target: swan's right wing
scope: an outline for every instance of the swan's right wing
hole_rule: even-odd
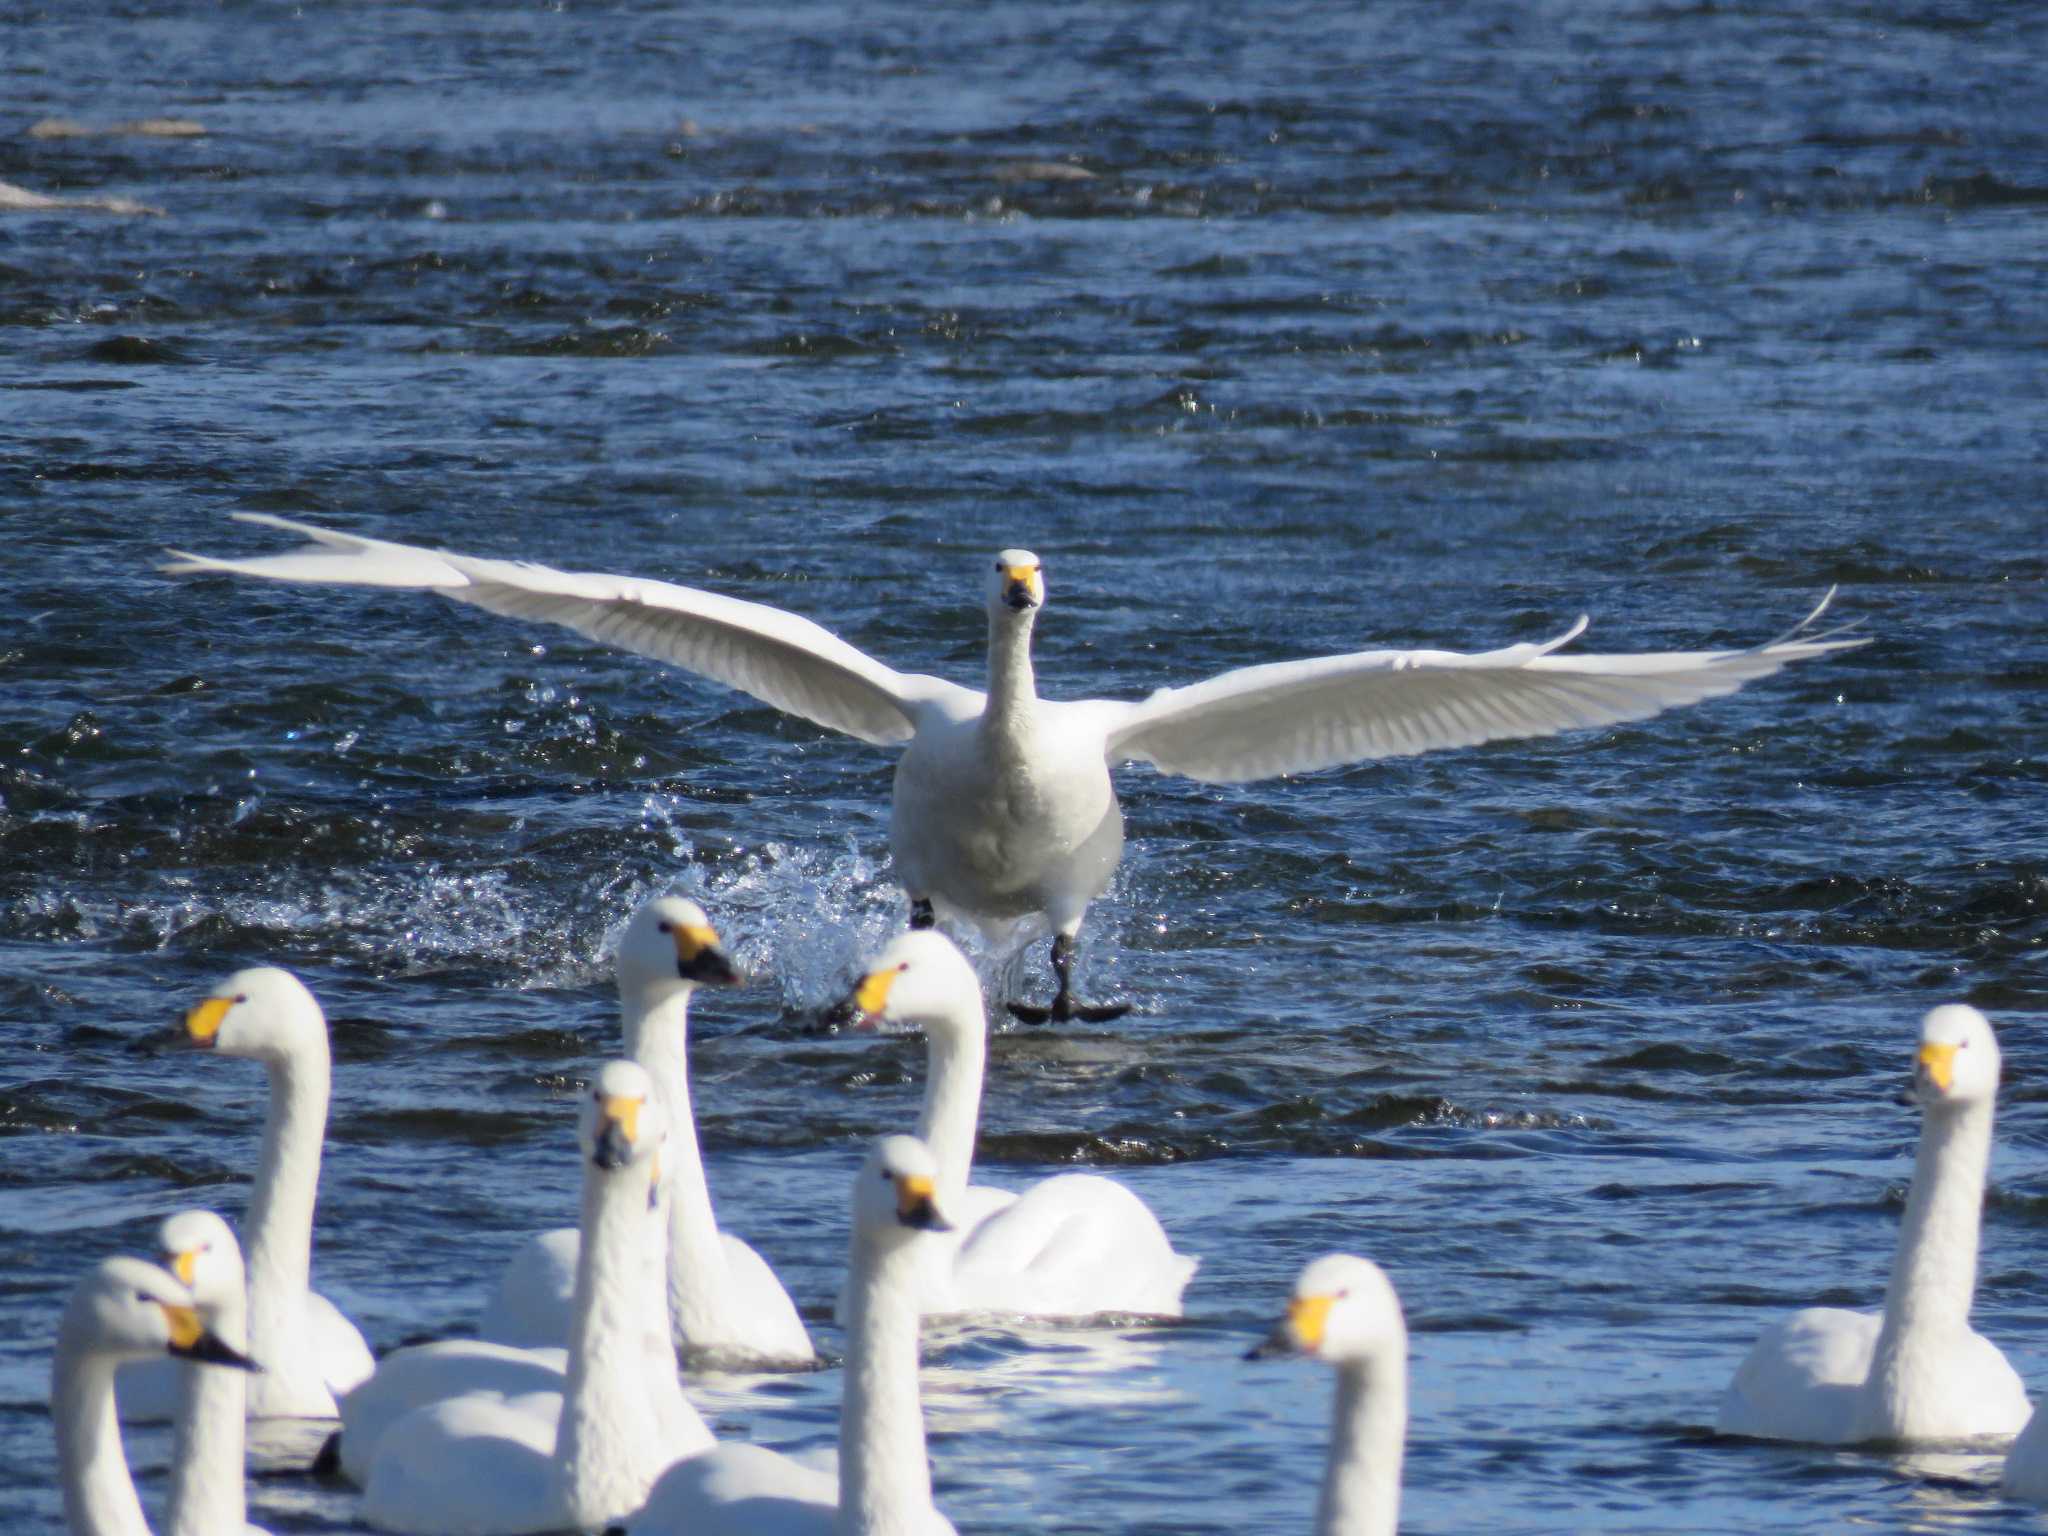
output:
[[[1239,669],[1188,687],[1161,690],[1126,710],[1106,735],[1109,761],[1141,761],[1206,782],[1236,782],[1374,759],[1643,719],[1667,709],[1726,694],[1794,662],[1867,642],[1809,632],[1829,602],[1827,598],[1783,639],[1748,650],[1588,655],[1553,654],[1584,630],[1585,620],[1549,643],[1517,645],[1476,655],[1430,650],[1361,652]]]
[[[919,706],[964,690],[936,678],[897,673],[816,624],[781,609],[664,582],[605,574],[567,572],[524,562],[480,559],[339,533],[264,514],[237,513],[236,518],[304,535],[311,545],[280,556],[229,561],[172,550],[177,560],[161,568],[168,573],[223,572],[285,581],[425,589],[505,616],[560,624],[584,636],[701,674],[791,714],[880,746],[909,741]]]

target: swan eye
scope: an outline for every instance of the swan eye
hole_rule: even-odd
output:
[[[670,922],[663,920],[658,923],[658,931],[664,934],[669,934],[673,932],[673,928]]]
[[[233,998],[233,1003],[237,1005],[247,1004],[248,1000],[247,994],[238,994]]]

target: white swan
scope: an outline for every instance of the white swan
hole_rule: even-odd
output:
[[[928,1077],[919,1131],[939,1164],[942,1196],[961,1229],[949,1243],[928,1245],[921,1286],[921,1309],[928,1314],[995,1312],[1044,1316],[1083,1316],[1107,1313],[1179,1316],[1184,1288],[1199,1262],[1175,1252],[1155,1216],[1127,1186],[1096,1174],[1068,1174],[1047,1178],[1020,1194],[969,1185],[983,1083],[987,1028],[979,980],[965,956],[943,933],[930,929],[907,932],[889,945],[854,989],[848,1004],[863,1023],[887,1021],[922,1027],[927,1037]]]
[[[817,1358],[797,1310],[768,1264],[743,1240],[719,1229],[712,1207],[693,1115],[687,1060],[689,1001],[697,986],[732,984],[740,979],[701,905],[681,896],[663,896],[638,909],[619,940],[615,961],[627,1056],[648,1070],[671,1129],[662,1167],[665,1230],[656,1248],[663,1261],[668,1318],[675,1342],[693,1368],[762,1369],[809,1367]],[[571,1229],[541,1234],[513,1256],[479,1328],[483,1337],[509,1344],[554,1343],[566,1336],[569,1283],[576,1261],[576,1233]]]
[[[583,1102],[578,1131],[583,1164],[582,1231],[565,1394],[519,1394],[479,1391],[416,1408],[394,1423],[375,1444],[360,1513],[377,1529],[423,1536],[515,1536],[520,1533],[603,1527],[640,1507],[655,1479],[672,1460],[709,1444],[708,1432],[685,1446],[666,1440],[648,1401],[649,1281],[647,1218],[656,1176],[656,1151],[666,1129],[647,1074],[631,1061],[608,1062]],[[665,1338],[660,1340],[663,1375],[675,1379]]]
[[[259,1162],[246,1216],[250,1349],[265,1368],[249,1385],[249,1416],[334,1418],[337,1398],[369,1375],[375,1363],[359,1330],[334,1305],[309,1287],[313,1223],[329,1098],[331,1070],[327,1025],[318,1003],[298,979],[283,969],[264,967],[237,972],[185,1016],[185,1032],[194,1046],[263,1062],[269,1075],[269,1101]],[[179,1392],[177,1373],[153,1366],[123,1372],[124,1419],[143,1423],[171,1417]]]
[[[1017,921],[1043,916],[1054,931],[1052,958],[1058,989],[1050,1009],[1012,1004],[1021,1018],[1113,1017],[1121,1007],[1089,1008],[1071,1001],[1071,950],[1087,905],[1103,890],[1119,859],[1124,832],[1109,769],[1133,760],[1209,782],[1237,782],[1373,759],[1634,720],[1733,691],[1792,662],[1864,642],[1807,634],[1828,600],[1779,641],[1750,650],[1565,656],[1553,654],[1585,628],[1584,618],[1555,640],[1470,655],[1430,650],[1378,650],[1246,668],[1136,701],[1039,699],[1028,646],[1046,586],[1038,557],[1015,548],[996,556],[987,580],[989,692],[888,668],[808,620],[777,609],[668,583],[456,555],[336,533],[260,513],[235,517],[306,536],[315,547],[265,559],[221,560],[176,551],[165,572],[228,572],[283,580],[427,589],[511,617],[544,620],[699,673],[810,721],[877,745],[905,745],[895,777],[891,838],[895,869],[921,926],[938,914],[969,919],[1000,940]]]
[[[1284,1322],[1246,1358],[1298,1353],[1328,1361],[1338,1369],[1332,1431],[1315,1526],[1316,1536],[1391,1536],[1397,1527],[1407,1415],[1408,1336],[1399,1298],[1386,1274],[1370,1260],[1336,1253],[1310,1262],[1298,1276]]]
[[[175,1424],[165,1522],[169,1536],[267,1536],[246,1519],[245,1429],[248,1377],[241,1370],[221,1370],[195,1361],[178,1367],[184,1379]],[[157,1238],[167,1268],[187,1287],[207,1330],[239,1354],[248,1350],[246,1276],[240,1247],[229,1225],[213,1211],[194,1208],[164,1219]]]
[[[837,1475],[761,1447],[727,1443],[675,1465],[662,1476],[641,1511],[624,1524],[628,1536],[913,1536],[954,1536],[953,1524],[933,1506],[918,1380],[919,1320],[914,1293],[920,1233],[948,1230],[933,1154],[913,1137],[891,1135],[874,1143],[854,1184],[846,1351]]]
[[[252,1369],[252,1363],[204,1328],[189,1290],[164,1270],[135,1258],[115,1257],[97,1264],[74,1290],[60,1321],[52,1365],[51,1401],[67,1527],[72,1536],[148,1536],[148,1529],[121,1446],[115,1399],[115,1370],[122,1361],[172,1356]]]
[[[1717,1427],[1722,1434],[1819,1443],[1920,1442],[2014,1435],[2030,1410],[2023,1384],[2000,1351],[1968,1324],[1976,1277],[1980,1220],[2001,1062],[1990,1023],[1973,1007],[1952,1004],[1929,1011],[1922,1025],[1914,1081],[1924,1119],[1898,1247],[1882,1313],[1858,1313],[1835,1308],[1806,1308],[1765,1332],[1744,1361],[1721,1401]]]
[[[2009,1449],[2004,1465],[2001,1482],[2004,1493],[2010,1497],[2038,1504],[2048,1504],[2048,1416],[2035,1411],[2028,1419]]]

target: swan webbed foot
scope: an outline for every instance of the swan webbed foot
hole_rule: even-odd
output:
[[[1056,993],[1049,1008],[1012,1000],[1006,1005],[1014,1017],[1028,1025],[1079,1020],[1090,1024],[1117,1019],[1130,1011],[1132,1003],[1095,1004],[1077,1003],[1072,996],[1071,976],[1074,942],[1070,935],[1060,933],[1053,940],[1051,959],[1056,981]]]
[[[936,917],[933,905],[929,898],[921,897],[912,899],[909,925],[912,930],[928,929],[936,926]]]

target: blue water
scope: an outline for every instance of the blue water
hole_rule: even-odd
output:
[[[904,914],[886,867],[889,758],[630,657],[416,596],[159,579],[160,549],[272,550],[233,510],[704,586],[800,611],[899,667],[978,678],[981,562],[1008,544],[1045,557],[1038,674],[1051,695],[1136,694],[1240,665],[1383,644],[1485,649],[1593,617],[1592,649],[1741,645],[1777,635],[1833,583],[1874,644],[1640,726],[1220,789],[1125,772],[1130,849],[1083,937],[1087,989],[1137,1000],[1126,1020],[995,1040],[982,1152],[993,1183],[1088,1163],[1128,1177],[1202,1266],[1178,1328],[942,1334],[924,1383],[939,1499],[965,1532],[1303,1530],[1319,1474],[1329,1385],[1315,1366],[1238,1363],[1307,1257],[1344,1247],[1387,1265],[1416,1329],[1405,1521],[1412,1531],[2035,1530],[2042,1518],[1997,1499],[1995,1462],[1713,1442],[1715,1396],[1764,1322],[1807,1300],[1879,1301],[1916,1127],[1894,1101],[1924,1009],[1966,998],[1994,1017],[2008,1062],[1976,1317],[2034,1386],[2048,1391],[2048,1158],[2037,1064],[2048,1047],[2048,420],[2047,19],[2030,7],[1553,5],[780,7],[775,16],[618,4],[43,7],[0,22],[0,183],[164,211],[0,213],[0,613],[0,1527],[57,1525],[45,1379],[53,1315],[81,1269],[192,1202],[241,1210],[261,1106],[256,1068],[157,1050],[180,1010],[241,963],[289,964],[326,1000],[338,1055],[315,1276],[379,1345],[467,1328],[504,1253],[572,1208],[567,1095],[617,1041],[605,946],[638,899],[675,886],[700,896],[763,984],[699,1008],[694,1072],[721,1216],[768,1253],[830,1347],[847,1180],[863,1138],[910,1122],[922,1072],[915,1042],[821,1039],[810,1019]],[[690,1383],[724,1429],[786,1443],[830,1438],[838,1376]],[[355,1532],[351,1494],[301,1474],[305,1436],[262,1435],[251,1513],[277,1532]],[[153,115],[195,121],[203,136],[30,135],[44,118],[101,128]],[[130,1439],[153,1505],[167,1438]],[[1005,979],[1042,987],[1036,950]]]

